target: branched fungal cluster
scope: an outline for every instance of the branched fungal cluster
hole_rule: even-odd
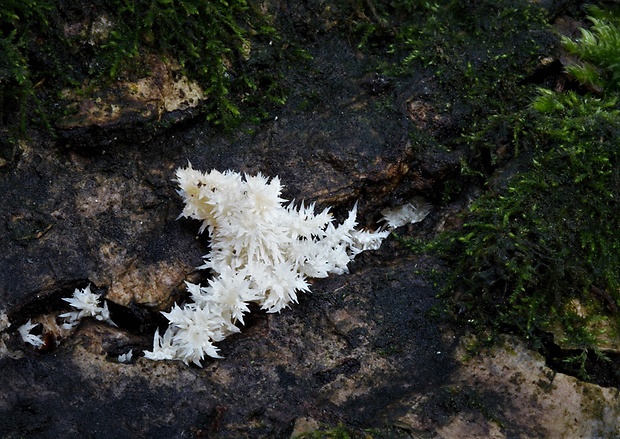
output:
[[[89,285],[82,289],[75,288],[72,297],[62,299],[71,305],[72,311],[61,314],[58,317],[63,321],[59,326],[55,315],[48,315],[40,316],[33,322],[31,318],[24,324],[19,327],[18,331],[23,341],[37,348],[41,348],[46,344],[42,336],[31,332],[36,328],[42,333],[52,333],[58,344],[58,339],[65,337],[75,329],[83,318],[88,317],[92,317],[116,327],[116,324],[111,320],[107,302],[103,301],[103,306],[100,305],[101,297],[98,293],[93,293]],[[1,314],[0,315],[0,333],[3,328]],[[37,328],[40,324],[42,328]]]
[[[205,174],[190,167],[177,170],[177,180],[185,205],[181,216],[202,221],[200,232],[207,230],[211,239],[211,250],[200,268],[212,270],[213,276],[206,287],[186,282],[192,301],[181,306],[175,304],[171,311],[164,314],[169,321],[169,326],[163,335],[155,333],[153,350],[145,353],[146,357],[154,360],[177,359],[199,365],[204,356],[219,357],[218,350],[213,344],[238,331],[237,323],[243,324],[249,303],[256,303],[268,312],[278,312],[297,300],[297,293],[309,291],[308,278],[323,278],[331,273],[340,274],[347,272],[347,264],[361,251],[378,248],[390,231],[382,230],[372,232],[356,230],[356,207],[352,209],[344,222],[336,226],[328,208],[316,214],[313,205],[288,203],[280,197],[282,187],[277,177],[270,180],[262,175],[251,176],[229,171],[223,173],[215,170]]]
[[[419,222],[428,214],[430,207],[422,198],[416,198],[406,205],[382,211],[386,226],[373,232],[356,230],[356,206],[341,224],[336,224],[328,208],[316,214],[314,205],[288,203],[280,197],[282,187],[277,177],[270,180],[260,174],[256,176],[243,175],[231,171],[221,172],[214,170],[205,174],[190,167],[178,169],[176,175],[185,206],[180,216],[202,221],[199,233],[207,231],[211,240],[211,249],[200,269],[210,269],[212,277],[206,286],[185,282],[191,300],[162,313],[170,322],[164,333],[155,332],[152,351],[145,351],[145,357],[152,360],[178,360],[200,366],[206,356],[221,358],[215,343],[240,330],[238,324],[244,325],[244,315],[249,312],[249,304],[254,303],[270,313],[278,312],[297,300],[297,293],[309,291],[308,278],[323,278],[331,274],[342,274],[348,271],[347,265],[360,251],[377,249],[392,229],[408,223]],[[21,325],[18,330],[23,341],[37,348],[45,347],[44,334],[51,333],[56,341],[69,335],[78,325],[82,318],[91,317],[115,326],[107,306],[99,294],[91,292],[90,286],[75,290],[72,297],[62,299],[72,306],[71,311],[58,315],[40,316]],[[6,315],[0,312],[0,335],[4,337],[10,324]],[[118,356],[118,362],[130,362],[134,353],[130,351]],[[6,351],[4,339],[0,337],[0,354]]]

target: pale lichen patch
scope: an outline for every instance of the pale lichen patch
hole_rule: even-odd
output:
[[[204,90],[195,82],[191,81],[181,74],[178,63],[165,60],[159,57],[149,56],[144,59],[150,70],[150,75],[133,81],[117,81],[113,88],[90,90],[89,85],[85,84],[81,94],[72,89],[65,89],[62,94],[64,98],[71,102],[68,106],[73,109],[73,113],[61,119],[58,124],[61,129],[68,129],[93,126],[105,126],[134,119],[145,121],[154,120],[159,120],[165,113],[197,107],[205,98]]]

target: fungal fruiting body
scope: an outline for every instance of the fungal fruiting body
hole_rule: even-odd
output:
[[[205,174],[190,167],[177,170],[176,176],[185,205],[181,216],[201,221],[200,232],[207,230],[211,240],[211,249],[200,269],[211,269],[213,277],[206,286],[185,282],[192,301],[163,313],[170,323],[164,334],[155,333],[153,351],[145,351],[145,357],[153,360],[176,359],[200,365],[205,356],[220,357],[215,343],[240,330],[236,323],[243,324],[249,303],[255,303],[268,312],[278,312],[297,300],[297,293],[309,291],[308,278],[319,278],[347,272],[347,265],[360,251],[377,249],[388,234],[389,230],[365,231],[356,229],[356,207],[352,209],[342,224],[335,224],[328,208],[316,214],[314,205],[287,203],[281,196],[282,187],[278,178],[269,179],[259,174],[255,176],[243,175],[232,171],[220,172],[215,169]]]
[[[156,329],[152,351],[145,351],[145,357],[152,360],[178,360],[200,366],[205,356],[221,358],[215,343],[240,330],[238,324],[244,325],[244,317],[249,311],[249,304],[253,303],[270,313],[278,312],[296,302],[298,293],[309,292],[308,278],[323,278],[331,274],[342,274],[348,271],[348,264],[361,251],[378,249],[391,230],[406,224],[422,221],[430,211],[430,205],[418,196],[405,205],[382,210],[384,227],[373,232],[356,229],[356,205],[348,214],[347,218],[338,225],[327,208],[317,213],[314,205],[296,204],[281,198],[282,187],[278,176],[270,179],[262,175],[250,176],[230,171],[222,172],[215,170],[204,173],[189,167],[177,169],[176,178],[185,206],[180,216],[201,221],[199,233],[207,231],[211,241],[211,248],[199,269],[210,269],[212,276],[206,286],[186,282],[189,301],[162,313],[168,320],[168,327],[162,334]],[[46,345],[43,336],[49,333],[58,339],[73,331],[84,317],[93,317],[114,326],[106,301],[101,305],[101,295],[92,292],[89,285],[82,289],[76,289],[71,297],[62,299],[71,305],[72,310],[63,314],[39,316],[35,321],[29,320],[17,329],[24,342],[39,349]],[[5,341],[9,324],[6,314],[0,311],[0,355],[7,352]],[[118,362],[130,362],[134,353],[130,351],[118,356]],[[32,331],[40,325],[39,334]],[[56,316],[63,320],[58,326]]]

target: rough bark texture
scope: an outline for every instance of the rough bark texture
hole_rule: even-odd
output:
[[[336,215],[359,201],[361,223],[373,227],[383,206],[399,204],[415,194],[438,199],[443,178],[457,170],[461,153],[429,150],[414,153],[409,142],[409,129],[449,132],[454,121],[447,115],[438,116],[423,97],[432,92],[433,77],[429,72],[387,85],[365,71],[364,58],[341,36],[322,31],[311,47],[313,72],[294,80],[317,95],[311,109],[303,110],[294,96],[272,122],[265,123],[253,133],[219,134],[184,106],[155,109],[137,118],[135,104],[106,122],[98,111],[88,123],[88,111],[61,123],[61,141],[53,142],[34,132],[20,144],[19,160],[1,170],[0,203],[5,224],[0,233],[0,304],[10,318],[8,354],[0,359],[0,437],[66,438],[183,437],[286,437],[322,426],[344,425],[356,431],[372,428],[376,437],[611,437],[620,428],[617,392],[553,372],[518,340],[507,339],[506,348],[465,361],[466,336],[457,328],[430,313],[437,291],[431,278],[420,275],[442,268],[429,257],[414,257],[391,237],[379,251],[361,255],[351,266],[351,274],[312,282],[313,293],[301,297],[299,304],[280,314],[251,313],[241,333],[219,344],[226,359],[206,361],[203,370],[176,362],[151,362],[139,357],[142,350],[150,348],[154,328],[163,322],[159,311],[184,298],[184,280],[206,283],[209,274],[195,271],[208,247],[207,237],[197,237],[198,223],[176,219],[182,207],[173,181],[174,169],[191,161],[194,167],[278,175],[286,186],[284,197],[335,206]],[[29,319],[68,310],[61,299],[90,283],[111,302],[112,318],[119,328],[87,320],[57,347],[35,352],[23,344],[14,330]],[[410,227],[428,231],[451,225],[450,205],[441,212],[434,210],[422,224]],[[150,131],[145,121],[159,114],[180,122],[158,132]],[[142,83],[158,89],[140,95],[161,98],[162,90],[178,90],[162,83]],[[381,108],[381,93],[390,93],[395,103],[391,109]],[[125,365],[116,359],[131,348],[137,358]],[[301,27],[303,14],[289,12]],[[113,105],[124,105],[115,93]],[[161,82],[172,76],[161,73]]]

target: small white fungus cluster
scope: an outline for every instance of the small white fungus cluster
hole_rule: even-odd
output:
[[[98,320],[103,321],[116,327],[110,318],[110,314],[107,305],[105,301],[103,307],[99,305],[101,295],[91,292],[90,285],[81,290],[76,288],[72,297],[62,299],[70,304],[75,310],[60,315],[59,317],[64,318],[65,322],[62,326],[63,329],[71,329],[76,326],[83,317],[94,317]]]
[[[38,348],[44,345],[45,343],[41,337],[37,335],[29,333],[40,323],[32,323],[30,318],[25,324],[21,325],[18,329],[19,334],[24,342],[30,344],[35,347]]]
[[[381,213],[388,229],[392,230],[405,225],[422,221],[429,213],[431,209],[430,205],[426,200],[421,197],[414,197],[409,203],[396,207],[383,209]]]
[[[94,317],[98,320],[103,321],[116,327],[113,321],[112,322],[106,301],[102,307],[99,303],[101,299],[100,295],[92,292],[89,285],[82,289],[75,289],[72,297],[62,299],[70,304],[74,310],[58,315],[63,320],[62,324],[58,326],[55,315],[49,315],[39,316],[33,323],[31,318],[24,324],[19,327],[18,331],[23,341],[37,348],[39,348],[45,345],[42,335],[32,334],[33,329],[40,325],[42,326],[42,334],[50,332],[56,338],[61,338],[66,336],[78,325],[82,318],[87,317]]]
[[[238,331],[237,323],[243,324],[249,303],[255,303],[268,312],[278,312],[297,300],[297,293],[309,291],[308,278],[319,278],[347,272],[347,264],[361,251],[378,248],[390,231],[369,232],[356,230],[356,207],[352,209],[343,224],[335,225],[328,208],[316,214],[313,206],[288,204],[280,197],[282,187],[277,177],[270,180],[261,175],[251,176],[228,171],[223,173],[215,170],[205,174],[190,167],[177,170],[177,180],[185,205],[181,216],[202,221],[200,232],[207,230],[211,239],[211,250],[200,268],[211,269],[213,276],[206,287],[186,282],[192,301],[181,306],[175,304],[171,311],[164,314],[169,321],[169,326],[163,335],[155,333],[153,351],[145,351],[145,357],[154,360],[179,359],[186,363],[192,362],[199,366],[205,355],[216,358],[221,357],[213,344]]]

